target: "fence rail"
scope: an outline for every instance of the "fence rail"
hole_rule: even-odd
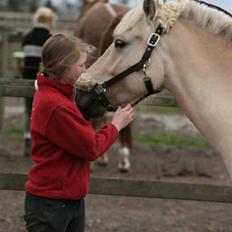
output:
[[[138,197],[149,198],[170,199],[185,200],[200,201],[217,202],[232,203],[232,186],[217,185],[207,184],[179,183],[167,181],[156,181],[140,180],[124,179],[114,178],[92,177],[90,183],[90,194],[112,195],[117,196]],[[15,190],[19,191],[24,190],[24,185],[28,177],[24,174],[16,174],[0,173],[0,190]]]
[[[13,97],[32,97],[34,93],[34,81],[32,80],[23,80],[21,79],[17,80],[11,79],[13,80],[2,78],[0,78],[0,97],[6,96]]]
[[[33,26],[32,23],[33,14],[28,13],[12,12],[5,12],[1,11],[0,14],[0,28],[9,31],[9,30],[26,32],[27,31]],[[77,24],[79,17],[79,15],[61,15],[63,16],[59,16],[57,21],[55,25],[54,31],[73,31],[75,28]]]
[[[6,96],[15,97],[29,97],[33,96],[34,92],[34,82],[33,80],[29,80],[17,79],[19,80],[12,79],[0,78],[0,97]],[[175,99],[171,96],[169,94],[165,93],[166,94],[158,94],[154,96],[152,96],[142,102],[143,105],[167,106],[177,106],[177,103]]]

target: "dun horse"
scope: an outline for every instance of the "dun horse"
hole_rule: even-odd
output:
[[[106,81],[103,85],[109,102],[113,105],[123,105],[134,102],[143,97],[166,88],[173,94],[188,117],[213,146],[221,153],[232,177],[232,106],[231,102],[232,96],[232,15],[219,7],[200,1],[195,0],[161,3],[157,0],[144,0],[141,4],[127,13],[114,31],[114,42],[89,70],[86,75],[93,77],[99,82]],[[127,70],[120,74],[123,70]]]
[[[109,4],[107,0],[96,0],[90,3],[86,2],[84,9],[85,8],[83,15],[75,31],[75,35],[83,40],[88,43],[96,47],[97,54],[95,56],[103,54],[104,52],[112,42],[113,40],[112,34],[114,29],[121,19],[124,14],[128,11],[128,7],[124,5],[116,4]],[[119,135],[120,144],[121,146],[119,150],[119,157],[118,166],[119,170],[123,172],[127,172],[130,168],[130,159],[129,159],[132,142],[131,129],[131,125],[129,125],[121,131]],[[106,117],[95,120],[94,119],[92,123],[96,129],[98,126],[106,123]],[[106,152],[102,158],[98,159],[98,163],[105,166],[108,162],[108,156]],[[89,66],[95,61],[94,58],[90,62]]]

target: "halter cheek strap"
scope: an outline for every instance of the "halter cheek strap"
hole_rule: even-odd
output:
[[[109,80],[104,82],[102,85],[105,89],[106,88],[123,79],[127,76],[134,72],[137,72],[141,70],[149,59],[151,55],[153,50],[157,45],[159,41],[160,37],[163,32],[163,30],[161,26],[158,26],[155,33],[152,33],[147,43],[148,45],[140,61],[135,64],[129,68],[120,73]]]
[[[138,72],[142,69],[145,75],[143,79],[145,86],[147,90],[147,94],[139,99],[131,105],[133,106],[137,104],[148,96],[158,92],[160,92],[160,90],[155,91],[150,77],[147,74],[146,69],[150,62],[150,57],[152,53],[154,48],[156,47],[163,32],[163,29],[160,24],[154,33],[152,33],[147,42],[148,45],[140,61],[135,64],[122,72],[115,76],[111,79],[102,83],[101,85],[98,85],[98,87],[96,91],[98,95],[98,100],[106,107],[108,111],[114,111],[119,107],[111,105],[105,95],[106,89],[110,86],[123,79],[129,75],[134,72]]]

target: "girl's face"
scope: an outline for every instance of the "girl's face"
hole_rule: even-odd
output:
[[[74,85],[76,81],[82,73],[86,71],[86,66],[85,66],[87,58],[87,53],[85,52],[81,52],[80,57],[76,63],[69,69],[63,79],[63,81],[64,83]]]

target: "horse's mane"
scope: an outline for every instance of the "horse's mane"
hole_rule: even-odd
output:
[[[195,22],[198,25],[210,32],[214,34],[219,35],[228,40],[232,40],[232,15],[228,12],[216,6],[201,1],[197,1],[195,0],[193,1],[187,1],[185,4],[185,8],[180,17],[184,19],[190,20]]]
[[[210,32],[214,34],[219,35],[228,40],[232,40],[232,15],[228,12],[214,5],[206,3],[202,1],[196,0],[181,0],[183,1],[167,3],[163,4],[159,11],[155,20],[155,23],[161,23],[167,33],[171,27],[172,27],[175,21],[179,18],[188,20],[192,21],[201,27]],[[129,11],[122,20],[118,27],[115,29],[115,33],[122,33],[131,28],[143,17],[143,11],[142,4],[139,4],[137,7]]]

